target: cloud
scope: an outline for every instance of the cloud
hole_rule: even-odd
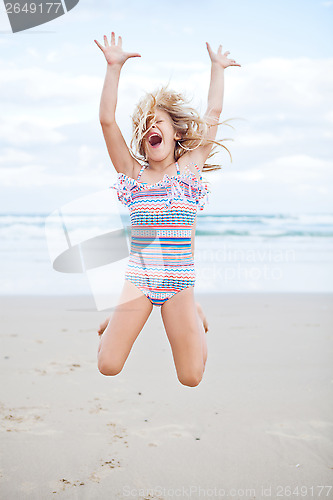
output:
[[[31,161],[33,159],[33,155],[29,153],[15,149],[11,148],[5,148],[1,150],[0,155],[0,165],[5,165],[18,163]]]
[[[314,187],[319,195],[330,189],[332,165],[331,158],[333,107],[331,89],[333,85],[333,59],[289,58],[278,57],[243,64],[242,68],[226,68],[225,73],[225,93],[222,119],[239,117],[243,120],[234,120],[235,131],[222,125],[218,137],[232,137],[234,142],[225,144],[230,150],[234,160],[232,165],[226,152],[221,152],[218,157],[227,168],[223,177],[216,174],[217,182],[225,182],[230,186],[244,186],[242,193],[246,200],[246,183],[275,187],[274,195],[281,200],[285,192],[305,192]],[[47,51],[47,65],[39,66],[37,62],[40,52],[36,47],[27,50],[27,65],[0,60],[0,104],[5,111],[0,115],[0,139],[3,145],[0,161],[1,186],[44,186],[48,189],[76,186],[103,188],[111,182],[104,177],[114,172],[104,141],[98,119],[99,100],[103,86],[104,74],[96,76],[76,65],[79,71],[65,70],[61,64],[62,46]],[[210,73],[209,67],[200,61],[190,60],[182,66],[175,67],[169,59],[152,66],[144,62],[128,68],[121,76],[118,98],[117,119],[124,136],[129,144],[131,133],[130,117],[139,98],[144,93],[171,79],[169,87],[185,92],[202,114],[205,110]],[[78,48],[73,46],[73,55]],[[31,67],[30,61],[36,61]]]
[[[30,148],[34,144],[38,145],[45,144],[57,144],[66,140],[65,136],[55,130],[48,124],[48,120],[46,119],[36,117],[26,116],[22,115],[18,117],[6,117],[6,121],[3,116],[0,122],[0,135],[1,141],[7,145],[16,146],[21,148],[25,146]]]
[[[2,187],[9,187],[14,186],[17,188],[24,188],[29,191],[32,187],[43,187],[46,189],[66,189],[79,186],[97,188],[103,189],[108,187],[111,182],[106,182],[105,177],[93,175],[91,173],[87,175],[78,175],[70,171],[66,174],[49,171],[46,166],[37,164],[31,164],[17,167],[4,167],[0,168],[0,183]]]
[[[311,182],[318,181],[325,184],[329,180],[333,180],[333,160],[325,160],[303,154],[288,156],[281,156],[270,161],[259,163],[258,167],[242,171],[229,171],[228,178],[235,181],[239,180],[253,182],[264,180],[270,181],[273,183],[277,182],[295,185],[301,182]]]
[[[0,84],[1,100],[12,102],[14,107],[21,103],[23,104],[32,103],[37,106],[45,104],[56,105],[67,102],[72,104],[85,102],[86,99],[93,98],[100,88],[101,82],[101,77],[97,77],[86,74],[71,75],[57,71],[56,69],[50,69],[32,65],[27,66],[14,65],[10,62],[6,61],[0,61],[0,67],[1,75]],[[32,58],[34,59],[40,57],[39,53],[33,49],[29,49],[28,52],[33,53]],[[56,58],[56,53],[54,50],[52,58]]]

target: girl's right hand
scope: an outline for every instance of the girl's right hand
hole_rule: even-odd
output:
[[[118,36],[118,45],[115,44],[115,32],[111,32],[111,45],[109,45],[108,41],[106,36],[104,34],[104,40],[105,46],[103,47],[96,39],[95,42],[102,51],[105,57],[108,64],[113,65],[117,65],[121,66],[125,63],[128,58],[135,57],[141,57],[141,55],[137,53],[131,53],[122,51],[122,40],[121,36]]]

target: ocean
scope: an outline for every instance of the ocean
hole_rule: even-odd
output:
[[[195,246],[196,288],[197,293],[292,292],[333,292],[333,214],[198,214]],[[107,261],[101,261],[103,265],[93,262],[86,269],[78,264],[83,252],[77,252],[63,273],[54,269],[53,264],[69,245],[73,247],[83,241],[96,239],[100,235],[107,235],[123,226],[129,225],[128,214],[121,215],[121,224],[109,214],[67,214],[60,222],[59,211],[51,214],[0,214],[1,287],[0,294],[5,295],[66,295],[71,294],[96,295],[96,283],[92,283],[94,273],[99,273],[99,283],[105,281],[115,294],[119,293],[126,259],[114,257],[112,266],[108,271]]]

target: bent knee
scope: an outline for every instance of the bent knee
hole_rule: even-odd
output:
[[[111,363],[110,360],[106,360],[102,358],[98,360],[98,369],[102,375],[109,376],[114,376],[120,373],[123,367],[123,364],[117,363]]]
[[[178,376],[179,381],[184,385],[186,386],[193,387],[198,386],[202,379],[203,375],[203,371],[197,373],[188,374],[184,374],[180,376]]]

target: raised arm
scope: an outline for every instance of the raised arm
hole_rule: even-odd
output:
[[[207,109],[205,113],[204,118],[210,126],[206,137],[211,140],[215,140],[218,128],[218,124],[223,107],[224,87],[224,71],[227,66],[242,66],[226,56],[231,52],[228,51],[222,54],[222,45],[219,45],[217,53],[214,53],[207,41],[206,45],[211,61],[211,65],[210,84],[208,94]],[[205,162],[212,148],[211,144],[201,146],[183,156],[189,155],[187,161],[194,162],[201,168]]]
[[[133,176],[134,168],[141,165],[132,156],[121,132],[115,120],[115,115],[118,93],[119,80],[122,67],[128,58],[137,57],[141,57],[140,54],[124,52],[122,49],[122,39],[120,35],[118,38],[118,44],[115,43],[115,32],[111,33],[111,45],[109,45],[106,35],[104,38],[104,47],[97,40],[93,40],[103,52],[107,62],[106,74],[100,103],[99,117],[108,151],[112,162],[117,172],[122,172],[129,176]]]
[[[217,127],[216,123],[219,121],[223,106],[224,90],[224,70],[229,66],[242,66],[226,56],[231,52],[228,51],[222,54],[222,45],[219,45],[217,53],[213,52],[208,42],[206,42],[207,49],[211,60],[211,76],[208,97],[207,109],[204,118],[208,120],[214,126],[210,127],[210,133],[209,138],[214,140],[217,133]]]

